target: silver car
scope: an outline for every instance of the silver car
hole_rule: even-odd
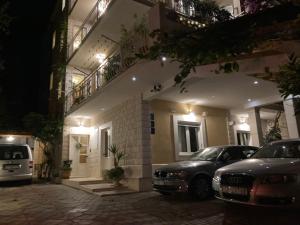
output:
[[[0,182],[5,181],[14,181],[23,180],[28,182],[29,184],[32,180],[32,166],[33,168],[32,154],[29,146],[27,145],[0,144]]]
[[[300,139],[290,139],[292,140],[277,141],[269,144],[261,148],[254,156],[249,159],[226,166],[216,171],[213,180],[213,188],[216,194],[216,197],[225,201],[252,205],[275,206],[300,206]]]

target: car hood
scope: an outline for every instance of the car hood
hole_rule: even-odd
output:
[[[181,170],[186,169],[198,167],[210,165],[214,162],[208,161],[180,161],[182,162],[171,163],[165,166],[158,168],[158,170],[167,171]]]
[[[249,173],[258,175],[263,174],[272,174],[276,173],[280,174],[285,173],[299,173],[300,175],[300,159],[282,159],[278,158],[274,159],[268,158],[270,159],[249,159],[245,160],[223,167],[222,168],[218,170],[218,172],[227,173]]]

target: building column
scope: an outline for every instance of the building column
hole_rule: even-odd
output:
[[[263,135],[261,123],[259,108],[255,107],[255,108],[250,109],[249,114],[249,120],[250,132],[252,141],[252,145],[257,146],[261,146],[263,143]]]
[[[300,130],[300,115],[295,115],[295,111],[294,104],[295,104],[293,99],[290,99],[283,101],[284,108],[287,124],[289,136],[289,138],[299,138]]]

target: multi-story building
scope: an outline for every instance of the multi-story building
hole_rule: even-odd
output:
[[[278,70],[278,66],[287,62],[287,57],[295,48],[291,42],[273,51],[264,52],[239,59],[240,71],[229,74],[216,74],[212,72],[219,65],[213,64],[201,66],[189,76],[187,85],[188,93],[181,93],[174,85],[174,75],[179,71],[178,64],[165,57],[155,61],[133,59],[134,54],[147,51],[152,42],[147,33],[152,30],[159,29],[166,31],[174,29],[184,29],[185,24],[202,25],[188,19],[194,12],[192,7],[183,7],[181,0],[167,0],[163,1],[147,0],[69,0],[68,5],[68,51],[65,84],[65,123],[62,156],[63,160],[69,159],[73,160],[72,177],[103,177],[105,169],[110,169],[113,164],[108,148],[111,144],[115,144],[127,154],[123,164],[128,187],[137,190],[147,190],[151,188],[151,176],[152,167],[185,159],[198,150],[208,146],[232,144],[242,144],[261,145],[264,134],[280,110],[280,127],[283,138],[299,137],[299,129],[294,112],[292,101],[283,101],[274,82],[262,78],[266,65],[272,70]],[[217,0],[218,4],[225,7],[233,16],[239,16],[241,12],[240,0]],[[164,66],[160,66],[163,60]]]

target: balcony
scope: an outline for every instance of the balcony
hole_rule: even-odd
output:
[[[73,88],[71,92],[66,95],[66,99],[65,112],[67,113],[74,110],[80,105],[86,101],[95,94],[99,92],[106,86],[135,63],[135,54],[145,52],[148,47],[148,36],[145,34],[137,34],[132,32],[128,32],[130,35],[127,36],[126,40],[123,40],[124,44],[120,46],[121,47],[113,52],[108,58],[104,59],[100,66],[93,72],[89,75],[81,82]]]
[[[80,46],[86,37],[103,15],[108,7],[112,0],[98,0],[96,4],[92,9],[89,14],[85,19],[82,24],[79,28],[77,32],[72,38],[68,46],[68,58],[70,58],[73,54]],[[77,2],[77,0],[70,0],[70,4],[74,3],[71,5],[71,9],[75,7],[75,5]]]

